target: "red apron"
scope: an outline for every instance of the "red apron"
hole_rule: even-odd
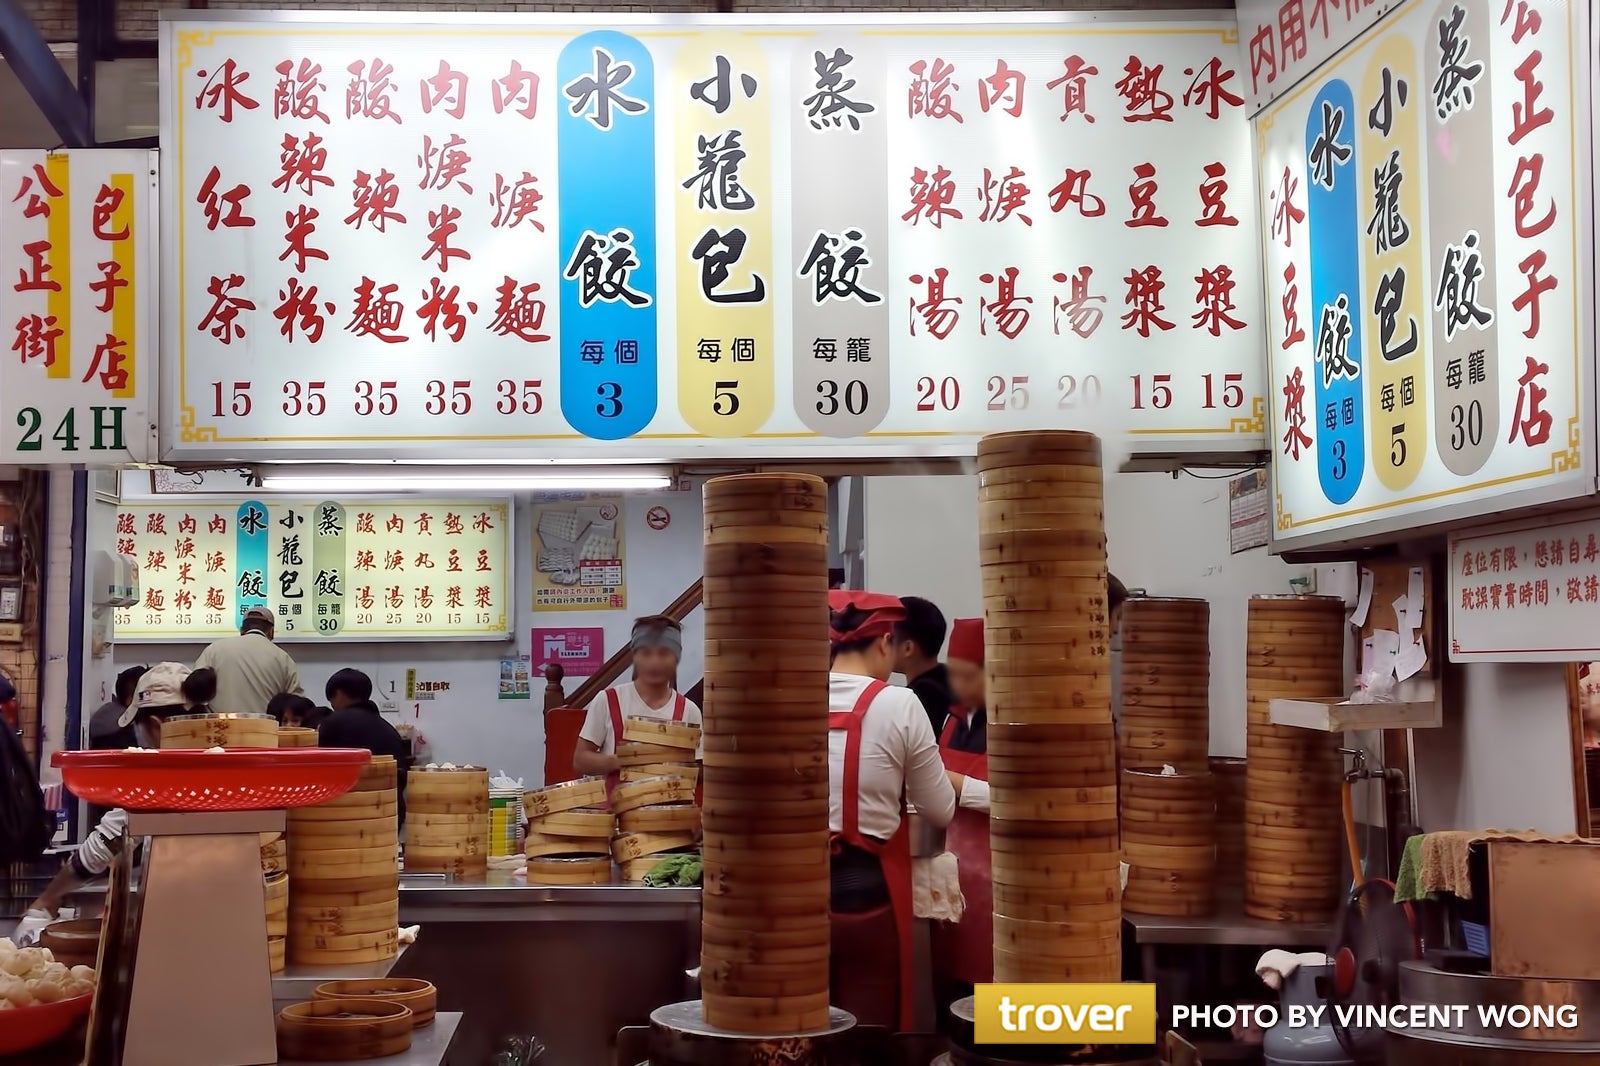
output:
[[[988,813],[958,807],[953,820],[946,830],[946,847],[958,858],[960,886],[966,903],[963,917],[957,924],[940,923],[933,928],[934,970],[945,977],[970,984],[990,983],[993,979],[993,886]],[[958,722],[953,714],[944,725],[939,741],[942,761],[948,771],[987,782],[987,755],[953,750],[949,744]]]
[[[842,807],[842,830],[832,838],[834,845],[848,844],[879,857],[890,901],[888,908],[895,930],[898,965],[897,997],[900,1032],[914,1030],[913,906],[909,822],[904,816],[887,844],[862,834],[859,829],[859,785],[862,724],[873,700],[888,685],[876,680],[869,683],[851,711],[829,713],[829,730],[845,730],[846,740],[843,762]],[[872,923],[882,919],[884,907],[859,914],[834,915],[835,928],[841,924]],[[861,1018],[863,1024],[882,1024],[879,1019]],[[841,937],[834,938],[834,953],[839,954]],[[870,968],[875,960],[863,960],[860,965]],[[850,1010],[848,1003],[840,1002],[839,1006]]]
[[[622,741],[624,722],[619,697],[614,689],[608,689],[604,691],[607,698],[610,715],[614,751]],[[687,703],[686,697],[675,693],[672,717],[673,722],[683,721]],[[608,797],[620,781],[620,773],[614,772],[606,777],[606,789]]]

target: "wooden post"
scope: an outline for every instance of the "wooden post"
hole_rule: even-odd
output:
[[[565,695],[562,683],[564,678],[564,669],[559,663],[553,662],[546,665],[541,669],[546,681],[546,686],[544,698],[544,711],[548,711],[565,706]]]

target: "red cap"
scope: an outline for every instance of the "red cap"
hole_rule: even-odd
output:
[[[959,659],[979,665],[984,665],[984,624],[981,618],[954,619],[946,657],[953,659]]]
[[[850,641],[868,639],[881,636],[892,631],[895,624],[907,616],[900,598],[857,590],[830,590],[828,595],[830,612],[835,617],[830,620],[830,641],[834,644]],[[853,609],[856,623],[850,630],[840,630],[833,627],[839,620],[837,616]]]

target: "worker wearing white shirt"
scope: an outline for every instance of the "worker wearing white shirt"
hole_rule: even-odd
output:
[[[603,691],[586,708],[586,718],[573,752],[573,766],[580,774],[607,776],[608,790],[616,785],[621,766],[615,751],[627,718],[651,718],[698,724],[701,720],[700,709],[672,687],[681,656],[682,624],[664,615],[637,619],[631,637],[635,680]]]
[[[956,812],[956,780],[944,769],[926,710],[911,691],[886,685],[894,666],[893,627],[905,614],[898,598],[837,589],[829,593],[832,649],[829,726],[832,936],[830,980],[835,1005],[853,1013],[861,1023],[909,1030],[913,1004],[911,864],[906,802],[935,827],[947,826]]]

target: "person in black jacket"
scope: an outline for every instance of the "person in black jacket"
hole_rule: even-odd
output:
[[[368,675],[352,668],[344,668],[331,675],[324,691],[333,712],[319,727],[318,742],[320,747],[365,748],[377,756],[394,756],[397,766],[397,813],[400,826],[405,822],[405,785],[411,759],[410,746],[383,716],[372,699],[373,683]]]
[[[907,678],[907,687],[915,694],[927,713],[934,735],[938,736],[956,700],[951,690],[946,666],[937,659],[945,641],[947,626],[945,617],[934,603],[919,597],[900,597],[906,616],[894,628],[894,670]]]

